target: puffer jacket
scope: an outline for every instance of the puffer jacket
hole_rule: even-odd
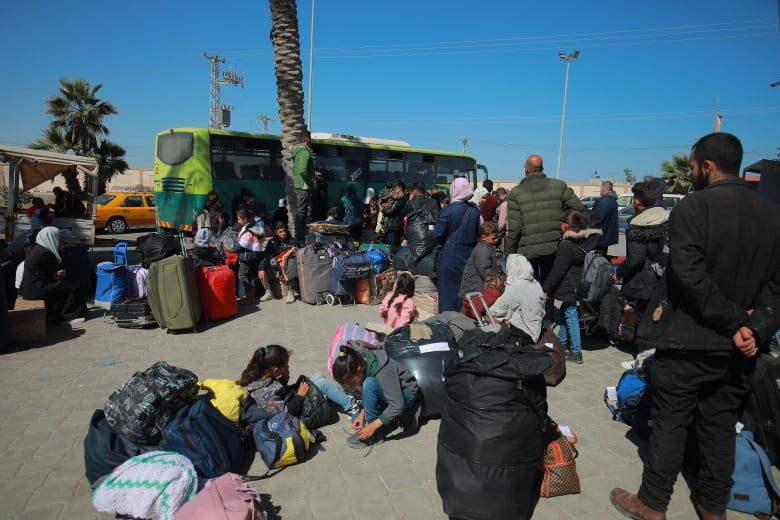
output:
[[[496,260],[496,248],[481,240],[472,251],[463,270],[463,276],[460,283],[459,297],[463,299],[468,292],[481,292],[485,289],[484,284],[485,279],[489,274],[498,272]]]
[[[627,254],[624,262],[618,267],[617,276],[623,278],[621,293],[625,299],[648,300],[658,283],[659,277],[651,265],[659,260],[659,255],[668,236],[668,213],[662,207],[653,207],[644,210],[631,219],[626,235]]]
[[[553,266],[543,285],[544,293],[566,303],[576,302],[576,285],[582,277],[582,268],[586,252],[595,249],[598,245],[602,235],[601,230],[593,229],[587,229],[579,231],[570,231],[565,232],[556,252]]]
[[[564,181],[556,179],[549,179],[542,173],[533,173],[528,175],[516,186],[511,190],[507,198],[508,218],[508,232],[506,248],[506,254],[522,254],[530,259],[555,254],[561,236],[560,225],[561,214],[567,207],[583,211],[584,205]]]

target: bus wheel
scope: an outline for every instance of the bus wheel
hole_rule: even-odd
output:
[[[128,227],[126,221],[120,217],[115,217],[110,219],[107,226],[112,234],[121,234],[126,232]]]

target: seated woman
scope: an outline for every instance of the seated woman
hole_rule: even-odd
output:
[[[507,262],[506,285],[503,293],[490,308],[490,312],[497,318],[504,319],[509,322],[512,328],[518,329],[524,333],[535,343],[541,335],[543,324],[545,301],[544,293],[541,286],[535,279],[533,275],[533,269],[527,258],[519,254],[508,255]]]
[[[65,279],[66,275],[59,252],[65,247],[60,238],[60,232],[58,228],[49,226],[40,230],[36,237],[36,244],[26,253],[24,272],[20,289],[22,296],[25,300],[45,300],[47,320],[53,322],[66,322],[73,324],[84,322],[87,310],[83,292],[78,284]]]

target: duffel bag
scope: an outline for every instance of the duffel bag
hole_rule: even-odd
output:
[[[337,280],[349,280],[368,277],[373,268],[372,262],[366,258],[365,253],[358,253],[350,254],[342,253],[335,256],[333,260],[333,273]]]

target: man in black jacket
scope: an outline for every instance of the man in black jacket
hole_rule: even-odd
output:
[[[700,487],[693,501],[703,519],[726,519],[725,510],[730,494],[735,457],[735,426],[738,408],[746,394],[759,347],[767,346],[770,335],[779,327],[780,280],[780,206],[759,195],[738,177],[743,152],[741,144],[735,135],[716,133],[700,138],[690,153],[691,179],[696,192],[684,198],[672,212],[669,224],[670,257],[667,269],[651,299],[638,332],[639,347],[656,348],[656,360],[648,376],[655,404],[653,432],[639,490],[636,495],[616,487],[610,494],[610,500],[621,513],[632,518],[660,520],[664,518],[682,462],[688,427],[694,427],[699,441],[701,466],[699,477]]]

